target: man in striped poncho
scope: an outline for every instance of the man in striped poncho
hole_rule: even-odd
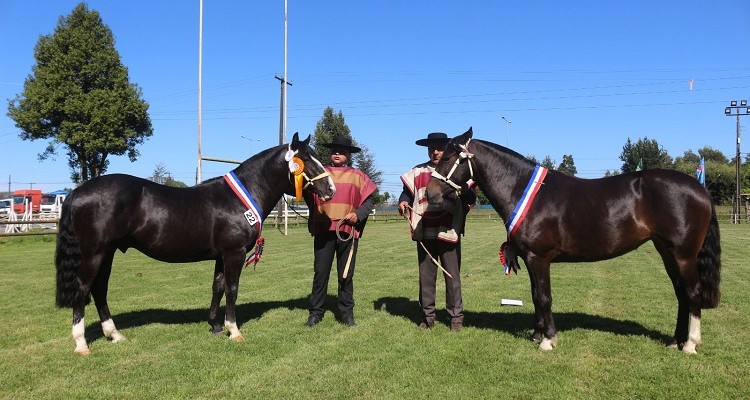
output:
[[[328,143],[321,144],[331,149],[331,164],[325,167],[330,174],[336,186],[336,194],[330,201],[322,202],[315,194],[307,194],[305,198],[310,210],[310,218],[308,222],[308,230],[314,237],[314,273],[308,320],[305,325],[311,327],[322,321],[333,259],[335,255],[337,262],[339,320],[344,324],[351,327],[356,325],[354,317],[354,288],[353,281],[358,243],[363,231],[369,215],[374,207],[374,194],[377,187],[364,172],[349,166],[352,153],[360,152],[360,148],[353,145],[350,138],[336,136]]]
[[[476,201],[476,194],[471,190],[465,191],[455,203],[444,202],[445,208],[429,205],[426,196],[426,186],[430,179],[432,172],[439,161],[449,139],[445,133],[433,132],[424,139],[417,140],[415,144],[428,147],[429,161],[416,166],[400,176],[405,187],[399,198],[399,212],[409,219],[412,239],[418,242],[417,248],[419,267],[419,300],[424,316],[419,325],[420,329],[433,328],[435,317],[436,278],[438,267],[432,257],[439,261],[443,269],[446,286],[446,309],[450,319],[451,330],[457,332],[462,329],[464,317],[460,275],[461,254],[460,237],[463,233],[465,218],[471,204]]]

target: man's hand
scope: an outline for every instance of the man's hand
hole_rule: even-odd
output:
[[[348,224],[353,225],[357,223],[358,222],[358,218],[356,214],[357,213],[352,212],[348,214],[343,218]]]
[[[398,204],[398,208],[400,215],[404,216],[406,212],[406,210],[408,206],[408,202],[406,201],[402,201]]]

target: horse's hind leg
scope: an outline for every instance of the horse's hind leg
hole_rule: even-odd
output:
[[[681,279],[679,280],[682,284],[682,300],[680,306],[678,306],[678,313],[677,325],[675,329],[675,338],[678,343],[682,343],[682,352],[689,354],[697,354],[697,347],[701,342],[701,315],[702,297],[699,286],[699,279],[697,271],[696,261],[694,258],[691,260],[678,260],[678,263]],[[675,284],[675,292],[677,292],[677,287]]]
[[[222,324],[219,320],[218,315],[221,300],[224,294],[225,288],[224,268],[222,259],[220,258],[216,260],[215,265],[214,277],[212,287],[212,299],[209,313],[208,322],[211,328],[211,332],[215,334],[219,334],[223,332]]]
[[[91,291],[98,313],[104,335],[114,343],[124,340],[125,338],[116,328],[111,316],[107,301],[108,283],[110,276],[115,249],[112,249],[101,257],[101,262],[99,271],[93,283]]]
[[[698,279],[696,262],[694,258],[684,257],[677,259],[673,253],[664,246],[655,241],[655,246],[661,255],[666,269],[674,288],[678,303],[677,319],[673,338],[668,347],[677,348],[681,346],[684,353],[695,354],[697,345],[701,343],[701,331],[700,327],[701,311],[701,295],[698,289]]]
[[[85,336],[85,321],[84,321],[86,301],[83,297],[79,300],[77,300],[73,307],[72,335],[75,345],[74,353],[80,355],[90,355],[90,350],[87,344]]]

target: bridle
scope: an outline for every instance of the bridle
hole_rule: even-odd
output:
[[[314,184],[315,181],[331,176],[330,173],[323,168],[323,172],[313,177],[309,177],[305,171],[303,160],[296,156],[299,152],[299,150],[292,150],[290,145],[285,155],[285,159],[289,164],[290,180],[294,185],[298,199],[301,199],[301,192]],[[309,157],[320,165],[323,165],[312,156]],[[301,187],[303,178],[307,182]]]
[[[470,178],[468,182],[470,187],[470,182],[472,182],[474,177],[473,168],[471,160],[475,155],[467,149],[471,139],[470,137],[465,144],[456,144],[461,150],[452,167],[446,176],[441,175],[437,170],[433,170],[431,176],[445,183],[454,189],[459,195],[462,190],[462,187],[454,182],[450,179],[453,174],[462,161],[466,160],[469,166]]]

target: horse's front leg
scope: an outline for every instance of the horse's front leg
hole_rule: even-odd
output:
[[[542,259],[533,255],[526,257],[526,262],[532,282],[532,297],[535,307],[536,324],[533,339],[537,337],[540,339],[539,346],[539,350],[551,350],[558,344],[557,332],[552,313],[552,302],[550,276],[550,265],[548,260]]]
[[[209,311],[208,322],[211,328],[211,332],[214,334],[219,334],[223,332],[223,328],[218,316],[220,303],[225,291],[225,280],[223,259],[218,258],[215,263],[214,277],[212,287],[212,299]]]
[[[245,253],[242,251],[227,253],[223,254],[225,284],[226,308],[224,325],[230,333],[230,339],[236,342],[242,342],[244,339],[239,330],[236,320],[236,302],[238,295],[239,280],[244,260]]]
[[[544,320],[542,312],[536,301],[534,301],[534,329],[531,338],[535,343],[539,343],[542,339],[542,337],[544,330]],[[530,282],[532,297],[532,299],[536,299],[539,295],[537,293],[539,289],[534,274],[536,270],[531,268],[527,267],[527,270],[530,278]]]

